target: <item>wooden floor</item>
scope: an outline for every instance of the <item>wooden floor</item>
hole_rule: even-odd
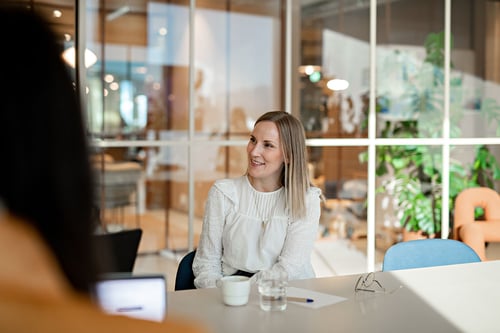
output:
[[[133,208],[126,207],[123,212],[107,212],[103,218],[105,226],[109,231],[139,227],[143,230],[143,234],[139,248],[139,254],[157,253],[162,250],[167,249],[176,252],[182,252],[188,249],[188,219],[186,213],[173,210],[170,210],[167,217],[164,210],[150,210],[140,215],[136,215]],[[200,218],[195,218],[193,228],[193,243],[197,244],[200,236],[202,221]]]

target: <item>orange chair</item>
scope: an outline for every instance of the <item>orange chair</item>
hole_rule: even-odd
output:
[[[485,242],[500,242],[500,197],[498,193],[490,188],[480,187],[466,189],[459,193],[455,201],[453,238],[461,241],[472,247],[482,260],[487,260],[485,252]],[[475,207],[480,207],[484,209],[484,220],[475,221],[474,213]]]

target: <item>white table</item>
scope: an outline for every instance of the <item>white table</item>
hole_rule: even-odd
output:
[[[359,275],[355,275],[292,281],[289,285],[344,297],[346,301],[317,309],[310,309],[290,302],[285,312],[266,312],[259,309],[257,289],[253,288],[249,303],[242,307],[224,306],[218,289],[212,289],[168,292],[168,315],[181,315],[204,322],[217,333],[274,332],[406,332],[500,332],[500,261],[487,262],[378,273],[374,276],[388,290],[399,288],[391,294],[354,293],[354,286]]]

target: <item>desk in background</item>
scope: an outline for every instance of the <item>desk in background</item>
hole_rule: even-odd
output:
[[[345,297],[346,301],[317,309],[310,309],[290,302],[285,312],[265,312],[260,309],[257,290],[253,287],[248,305],[241,307],[224,306],[218,289],[211,289],[168,292],[168,315],[180,315],[203,321],[216,333],[300,332],[322,333],[326,332],[500,332],[500,261],[477,263],[388,272],[377,272],[374,277],[388,290],[398,290],[388,294],[354,293],[354,287],[359,275],[342,276],[293,281],[289,284],[294,287],[303,288]]]

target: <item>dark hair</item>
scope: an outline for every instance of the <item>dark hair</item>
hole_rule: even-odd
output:
[[[11,213],[22,218],[37,230],[53,252],[67,278],[75,289],[86,293],[91,292],[97,273],[91,242],[92,228],[92,185],[87,143],[80,106],[68,70],[61,58],[62,48],[56,41],[55,35],[41,18],[30,11],[0,8],[0,39],[4,48],[0,55],[2,70],[0,77],[0,138],[2,158],[0,165],[0,199]]]

